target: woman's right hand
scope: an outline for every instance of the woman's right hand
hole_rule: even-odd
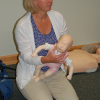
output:
[[[67,57],[67,55],[64,55],[67,53],[65,52],[59,55],[55,55],[55,53],[54,53],[56,49],[56,47],[54,47],[52,51],[45,57],[41,57],[41,63],[44,63],[42,64],[47,63],[65,63],[65,61],[64,61]]]

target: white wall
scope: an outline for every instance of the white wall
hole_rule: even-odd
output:
[[[18,54],[17,53],[15,45],[13,38],[13,32],[14,26],[16,22],[20,17],[26,13],[26,12],[23,7],[22,4],[23,4],[22,0],[0,0],[0,56],[10,55],[14,54]]]
[[[80,45],[89,43],[93,43],[100,42],[100,0],[54,0],[54,2],[53,9],[54,9],[61,12],[63,15],[66,21],[68,29],[68,34],[69,34],[73,37],[74,41],[74,44],[72,45]]]
[[[84,44],[100,42],[100,7],[100,0],[54,0],[54,2],[52,8],[54,10],[56,10],[62,13],[66,21],[68,29],[68,34],[69,34],[73,37],[74,41],[74,44],[72,45],[80,45]],[[23,4],[23,0],[0,0],[0,56],[11,55],[19,53],[17,52],[13,37],[13,32],[16,21],[22,16],[26,13],[22,5]]]

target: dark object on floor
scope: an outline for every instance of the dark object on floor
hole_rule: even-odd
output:
[[[7,73],[5,69],[6,65],[2,63],[1,59],[0,62],[0,94],[1,98],[0,96],[1,99],[0,100],[6,100],[12,95],[13,91],[13,84],[11,80],[9,78]]]
[[[2,92],[0,90],[0,100],[4,100],[4,96]]]

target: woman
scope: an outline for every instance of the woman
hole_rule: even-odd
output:
[[[47,57],[46,55],[48,51],[44,50],[38,53],[39,56],[35,58],[34,58],[31,56],[33,52],[39,45],[43,45],[44,43],[48,43],[52,44],[56,43],[60,36],[67,33],[67,30],[66,23],[63,18],[61,14],[55,11],[51,11],[51,7],[53,2],[53,0],[24,0],[25,7],[28,12],[25,16],[20,19],[16,26],[15,32],[15,36],[19,51],[20,51],[19,62],[17,66],[17,74],[16,81],[19,89],[23,95],[27,100],[53,100],[52,96],[57,100],[78,100],[78,98],[73,88],[66,78],[64,73],[60,68],[59,71],[57,73],[45,79],[38,82],[37,83],[32,80],[31,79],[32,74],[33,76],[35,70],[35,66],[38,65],[46,63],[59,63],[57,62],[63,63],[66,58],[66,57],[62,59],[62,57],[66,54],[64,53],[58,56],[54,55],[54,52],[55,48]],[[45,72],[48,68],[49,67],[46,67],[41,69],[41,73]]]

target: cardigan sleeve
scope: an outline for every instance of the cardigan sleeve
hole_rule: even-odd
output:
[[[21,58],[25,61],[23,62],[25,62],[31,65],[38,65],[42,64],[41,61],[41,57],[43,56],[39,56],[34,58],[31,56],[33,51],[32,50],[31,41],[29,37],[26,33],[25,29],[24,29],[20,26],[17,25],[15,31],[15,36],[16,42],[18,46],[18,49],[20,53]]]

